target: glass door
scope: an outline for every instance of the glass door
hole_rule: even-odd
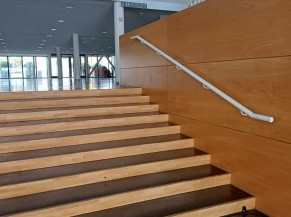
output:
[[[34,62],[33,57],[23,57],[23,74],[24,78],[35,78],[35,66]]]
[[[8,69],[8,61],[7,56],[0,56],[0,78],[9,78]]]
[[[66,78],[74,77],[73,68],[73,56],[69,55],[68,56],[66,55],[67,56],[62,56],[62,65],[63,77]]]
[[[10,78],[21,78],[23,77],[22,64],[22,58],[20,57],[8,57],[9,67]]]

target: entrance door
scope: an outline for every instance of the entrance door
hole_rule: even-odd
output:
[[[63,77],[66,78],[72,78],[74,77],[73,64],[73,57],[72,55],[68,55],[64,56],[63,54],[62,59],[62,67]]]

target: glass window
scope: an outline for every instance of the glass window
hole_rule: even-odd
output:
[[[24,78],[34,78],[35,76],[34,70],[35,72],[35,70],[33,57],[23,57],[23,72]]]
[[[8,65],[7,56],[0,56],[0,78],[8,78]]]
[[[36,57],[36,65],[37,73],[36,71],[37,78],[46,78],[48,77],[47,62],[47,57]]]
[[[94,71],[95,68],[94,68],[97,62],[97,56],[88,56],[89,72],[90,76],[96,76],[94,75],[98,72]]]
[[[8,57],[9,64],[9,68],[10,78],[21,78],[23,77],[22,70],[22,58],[20,57]]]
[[[62,57],[62,67],[63,77],[70,77],[70,70],[69,57]]]
[[[80,59],[81,59],[80,72],[80,76],[85,77],[86,75],[86,67],[85,60],[85,56],[81,56]]]
[[[52,73],[52,77],[58,77],[58,70],[57,57],[52,57],[51,60],[51,65]]]

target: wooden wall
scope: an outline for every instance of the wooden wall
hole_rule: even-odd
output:
[[[152,95],[152,102],[159,103],[161,112],[169,112],[171,121],[182,125],[182,132],[195,138],[195,146],[212,154],[212,163],[232,173],[232,183],[255,196],[257,209],[271,216],[289,216],[291,211],[291,39],[291,0],[208,0],[203,3],[136,30],[121,37],[121,84],[127,86],[136,86],[145,88],[145,94]],[[178,70],[162,57],[157,55],[149,48],[135,40],[129,40],[131,36],[136,34],[140,35],[234,98],[241,103],[255,112],[274,116],[276,121],[272,124],[258,121],[242,116],[239,111],[221,99],[210,91],[206,90],[197,82],[185,73]]]

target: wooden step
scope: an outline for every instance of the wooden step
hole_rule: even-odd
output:
[[[4,127],[0,128],[0,136],[11,136],[31,134],[55,132],[84,129],[91,129],[101,127],[123,126],[128,125],[142,124],[151,123],[166,122],[169,118],[169,114],[161,114],[159,115],[142,116],[132,117],[105,119],[93,120],[83,121],[67,122],[63,122],[48,124],[28,125],[8,127]]]
[[[0,110],[10,110],[27,109],[50,108],[58,108],[73,107],[77,106],[100,105],[109,105],[131,103],[148,103],[149,101],[149,96],[128,96],[124,97],[115,97],[93,98],[87,98],[71,99],[73,98],[67,99],[63,99],[43,100],[39,100],[29,101],[29,100],[18,102],[6,102],[8,101],[1,102],[0,100]]]
[[[66,188],[58,190],[35,194],[19,197],[1,200],[0,201],[0,207],[6,207],[0,211],[0,216],[38,209],[69,203],[77,202],[83,200],[87,200],[99,197],[102,197],[126,192],[136,190],[169,184],[179,182],[190,180],[203,178],[217,175],[226,174],[226,172],[219,169],[208,164],[209,165],[198,166],[154,173],[120,179],[86,185],[70,188]],[[17,204],[17,206],[11,206],[11,204]]]
[[[19,99],[23,100],[30,99],[47,99],[52,98],[50,99],[63,98],[84,97],[91,97],[112,96],[141,95],[143,89],[139,88],[120,88],[122,89],[100,90],[81,90],[59,91],[52,91],[24,92],[2,93],[0,93],[0,100],[15,100]]]
[[[67,118],[79,117],[98,116],[103,115],[126,114],[130,113],[149,112],[157,112],[160,106],[153,104],[149,105],[142,105],[126,106],[114,107],[92,108],[88,109],[62,110],[58,110],[42,112],[15,113],[4,114],[0,114],[0,123],[14,122],[21,121],[44,120],[52,119]]]
[[[200,156],[207,154],[206,153],[196,149],[190,148],[186,148],[188,149],[183,149],[153,153],[144,154],[110,159],[104,160],[87,162],[76,164],[45,168],[33,170],[23,171],[14,173],[0,174],[0,186],[18,184],[26,182],[38,181],[40,180],[56,178],[81,174],[117,168],[137,165],[171,160],[189,158],[187,157]]]
[[[211,217],[219,217],[223,215],[226,215],[234,213],[241,211],[243,206],[246,206],[248,210],[249,209],[254,209],[255,207],[255,198],[251,197],[247,198],[246,198],[229,202],[227,203],[220,204],[209,207],[202,208],[200,209],[187,212],[168,216],[169,217],[194,217],[192,216],[199,217],[206,217],[204,216]]]
[[[85,162],[102,160],[121,157],[143,154],[165,151],[175,150],[179,149],[188,148],[194,147],[194,139],[185,139],[176,141],[159,143],[155,143],[140,145],[132,147],[127,147],[108,149],[86,152],[81,152],[72,154],[60,155],[49,157],[38,158],[16,161],[0,163],[0,174],[16,172],[44,168],[65,165],[81,163]]]
[[[201,216],[206,217],[215,217],[222,216],[218,213],[223,210],[225,204],[231,203],[235,203],[242,200],[242,204],[247,206],[247,208],[251,208],[253,206],[253,202],[252,196],[230,185],[223,185],[225,186],[220,186],[182,194],[156,199],[128,205],[105,210],[81,215],[77,216],[84,217],[96,217],[113,216],[136,217],[151,217],[153,216],[158,217],[173,216],[181,214],[185,214],[188,212],[193,212],[199,210],[205,210],[209,208],[216,207],[218,212],[217,214],[211,212]],[[240,215],[235,215],[235,217],[243,217]],[[192,217],[197,215],[189,215]]]
[[[155,187],[151,188],[143,189],[110,196],[93,199],[69,204],[61,205],[54,207],[39,210],[13,215],[14,216],[24,217],[43,216],[74,216],[108,209],[116,207],[124,206],[130,204],[146,201],[169,196],[210,188],[223,185],[226,185],[230,183],[230,174],[224,174],[222,175],[212,176],[207,178],[197,179]]]
[[[112,180],[130,177],[159,172],[196,166],[210,164],[210,155],[202,155],[200,156],[196,156],[183,158],[164,161],[141,164],[130,166],[114,168],[92,172],[54,178],[28,182],[10,185],[5,185],[0,187],[0,199],[11,198],[26,195],[33,194],[67,188],[90,184]]]
[[[85,144],[92,143],[109,141],[125,139],[136,138],[151,136],[156,136],[163,135],[180,133],[180,126],[169,126],[165,127],[161,127],[144,129],[129,130],[114,132],[109,132],[93,134],[85,135],[71,136],[65,137],[53,138],[34,140],[25,141],[13,142],[2,143],[0,147],[0,153],[6,153],[26,151],[53,148],[68,146],[72,146]]]
[[[175,141],[180,140],[189,139],[189,138],[180,134],[173,134],[169,135],[156,136],[150,137],[119,140],[95,143],[85,144],[77,146],[68,146],[56,148],[48,149],[35,150],[23,152],[19,152],[9,153],[0,154],[0,162],[16,161],[36,158],[47,157],[58,155],[71,154],[80,152],[84,152],[116,148],[127,147],[131,146],[148,144],[153,143],[158,143]]]

